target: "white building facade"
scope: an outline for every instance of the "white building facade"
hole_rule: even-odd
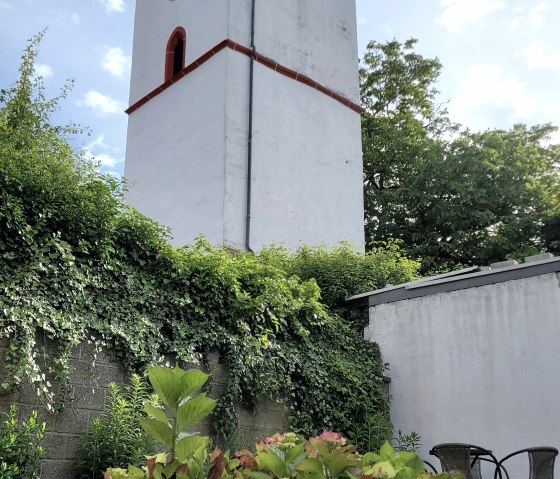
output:
[[[143,213],[171,228],[175,245],[190,243],[201,233],[212,243],[254,250],[276,241],[293,249],[302,244],[336,244],[343,240],[364,247],[362,167],[355,0],[194,0],[166,1],[137,0],[136,9],[125,176],[131,183],[128,200]]]
[[[560,448],[560,415],[557,410],[560,392],[560,258],[537,257],[523,264],[482,269],[474,268],[372,292],[352,298],[354,302],[369,305],[370,321],[364,332],[365,338],[378,344],[384,361],[388,362],[392,403],[391,414],[395,429],[407,433],[414,431],[422,436],[421,457],[437,463],[436,459],[427,455],[430,448],[439,443],[471,443],[491,450],[498,459],[514,451],[529,447],[546,446]],[[528,477],[528,460],[525,454],[505,463],[512,478]],[[486,463],[488,475],[495,472]]]

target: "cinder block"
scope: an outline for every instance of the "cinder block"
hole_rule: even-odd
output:
[[[73,385],[73,399],[74,397],[73,407],[80,409],[103,411],[105,408],[105,389],[98,387],[91,387],[79,385]]]
[[[95,350],[95,343],[83,343],[80,348],[81,352],[80,359],[86,361],[91,364],[95,359],[95,364],[109,364],[113,362],[110,355],[105,348],[101,348],[96,355]]]
[[[89,417],[89,412],[69,406],[65,408],[58,414],[48,414],[46,417],[49,431],[60,433],[66,433],[79,435],[83,435],[88,431]]]
[[[43,460],[41,468],[41,479],[75,479],[75,473],[74,469],[75,465],[73,461],[51,460]]]
[[[44,442],[45,448],[45,459],[72,460],[76,458],[77,451],[84,439],[83,436],[55,433],[47,431]]]
[[[69,379],[71,384],[98,387],[106,387],[112,382],[122,384],[124,375],[122,368],[116,366],[97,364],[94,366],[90,363],[81,360],[79,361],[73,361]]]

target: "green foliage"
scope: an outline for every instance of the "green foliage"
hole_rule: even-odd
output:
[[[205,393],[198,393],[210,377],[199,370],[184,371],[177,367],[173,369],[162,367],[153,367],[148,370],[149,379],[156,392],[159,399],[167,406],[168,418],[163,411],[151,405],[147,405],[144,410],[150,417],[141,420],[141,425],[145,432],[165,447],[169,455],[168,462],[174,463],[178,466],[194,455],[198,449],[209,447],[209,438],[200,436],[187,430],[208,416],[216,408],[216,400],[208,398]]]
[[[199,392],[200,388],[208,381],[208,375],[196,369],[185,371],[178,368],[153,367],[148,370],[148,376],[157,396],[167,408],[168,417],[161,409],[149,404],[143,408],[149,417],[141,420],[142,429],[157,442],[166,448],[166,452],[150,457],[145,471],[131,464],[127,470],[120,468],[109,468],[104,477],[135,477],[144,478],[147,472],[150,477],[163,478],[183,478],[196,479],[206,477],[212,466],[209,461],[207,449],[210,443],[210,438],[201,436],[194,432],[188,432],[187,430],[208,416],[216,406],[216,401]]]
[[[416,452],[420,449],[421,443],[421,436],[414,431],[408,434],[404,434],[399,429],[397,437],[393,439],[394,446],[396,450],[401,451],[411,451]]]
[[[0,479],[39,479],[40,465],[44,455],[44,450],[41,444],[44,438],[46,424],[37,422],[38,413],[34,411],[28,419],[20,422],[18,418],[17,406],[12,405],[7,413],[2,413],[4,421],[0,423]]]
[[[141,430],[140,421],[148,416],[142,412],[144,407],[157,407],[158,402],[147,390],[144,380],[139,375],[132,375],[130,381],[124,391],[115,384],[110,384],[110,393],[107,411],[104,415],[91,421],[86,439],[78,451],[76,475],[80,479],[96,479],[110,466],[142,465],[145,461],[145,455],[155,453],[155,442]]]
[[[433,87],[439,76],[442,66],[437,59],[427,59],[414,52],[415,40],[409,40],[403,44],[394,41],[384,44],[370,43],[361,66],[362,101],[366,109],[362,121],[365,178],[366,234],[371,241],[400,240],[407,255],[422,261],[422,274],[439,272],[467,265],[482,265],[512,257],[516,258],[538,253],[543,248],[556,248],[558,239],[553,224],[560,211],[560,146],[547,144],[550,136],[556,129],[550,125],[525,126],[516,124],[511,130],[491,130],[481,133],[471,132],[451,123],[445,110],[435,104],[436,91]]]
[[[416,452],[410,451],[395,451],[387,441],[380,449],[379,453],[377,454],[371,452],[366,454],[362,457],[362,470],[364,475],[370,475],[374,477],[383,477],[389,479],[406,479],[427,478],[447,479],[450,475],[446,473],[441,473],[434,476],[425,471],[424,464]]]
[[[367,318],[367,311],[359,311],[346,305],[346,298],[352,295],[363,293],[384,287],[388,284],[399,284],[417,279],[418,263],[402,256],[398,242],[390,241],[372,246],[366,254],[349,244],[344,244],[331,248],[324,246],[313,247],[303,246],[291,254],[285,248],[273,247],[265,249],[259,254],[263,259],[277,265],[289,273],[298,276],[302,281],[315,280],[321,291],[321,301],[326,304],[331,312],[345,319],[361,331]]]
[[[224,454],[218,449],[211,454],[204,448],[199,449],[196,457],[185,461],[180,465],[165,470],[165,455],[160,455],[150,459],[147,467],[142,470],[136,468],[108,470],[104,479],[241,479],[245,478],[260,479],[356,479],[361,478],[414,479],[448,479],[450,474],[442,473],[434,476],[424,470],[424,464],[415,451],[395,451],[387,441],[381,447],[379,453],[368,452],[363,456],[356,452],[356,446],[347,443],[346,439],[336,433],[324,431],[321,435],[305,440],[293,433],[278,434],[257,442],[255,453],[245,450],[235,453],[231,458],[229,453]]]
[[[370,413],[368,411],[364,416],[363,422],[354,424],[354,429],[351,433],[350,437],[357,447],[359,451],[371,451],[378,450],[385,442],[390,441],[393,437],[393,426],[390,419],[388,411],[377,410]]]

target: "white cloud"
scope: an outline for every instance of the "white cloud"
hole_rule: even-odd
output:
[[[77,104],[80,106],[85,106],[91,108],[97,115],[109,115],[121,113],[125,108],[123,103],[109,96],[94,90],[90,90],[84,95],[84,99]]]
[[[36,77],[41,77],[45,78],[49,77],[53,75],[53,70],[51,66],[50,65],[37,63],[34,67],[34,73]]]
[[[107,71],[111,74],[118,77],[122,78],[125,72],[130,68],[131,60],[129,56],[125,55],[123,50],[119,46],[114,48],[108,48],[104,56],[103,61],[103,69]]]
[[[469,69],[461,91],[457,97],[451,100],[450,109],[463,113],[484,106],[489,105],[510,111],[510,120],[523,120],[535,114],[536,110],[536,103],[532,96],[526,91],[526,86],[513,75],[504,70],[500,65],[481,64]]]
[[[548,4],[541,2],[529,10],[528,20],[529,24],[533,27],[540,27],[545,21],[545,13],[551,8]]]
[[[543,146],[556,145],[560,145],[560,130],[558,130],[550,134],[549,138],[547,140],[543,141]]]
[[[71,21],[76,25],[80,25],[81,21],[80,15],[77,13],[75,12],[71,14]]]
[[[445,9],[437,20],[441,24],[448,30],[453,32],[458,30],[465,24],[479,21],[486,16],[497,10],[504,8],[507,4],[501,0],[441,0],[440,5]]]
[[[94,163],[99,166],[99,169],[105,172],[117,176],[121,175],[113,170],[116,166],[124,161],[124,158],[118,158],[111,154],[116,152],[116,149],[112,148],[104,142],[104,135],[102,132],[95,140],[88,144],[83,148],[86,159]]]
[[[105,8],[108,13],[117,12],[123,12],[125,9],[125,4],[124,0],[98,0],[98,2],[102,4]]]
[[[114,169],[116,165],[122,162],[123,160],[122,158],[120,159],[113,157],[105,153],[101,153],[94,156],[96,163],[97,161],[102,169],[108,168],[110,169]]]
[[[8,10],[12,10],[14,7],[12,4],[5,0],[0,0],[0,9]]]
[[[532,45],[518,51],[517,54],[523,57],[529,69],[537,69],[560,70],[560,51],[545,52],[543,48],[534,43]]]

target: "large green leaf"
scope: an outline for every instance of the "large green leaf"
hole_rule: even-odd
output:
[[[173,441],[173,434],[172,429],[169,424],[165,424],[156,419],[152,418],[147,418],[140,421],[141,426],[147,434],[149,434],[153,439],[162,444],[167,448],[171,449]]]
[[[277,455],[271,451],[267,451],[259,454],[256,458],[257,463],[259,470],[264,471],[269,471],[273,473],[277,478],[282,478],[286,476],[286,466],[283,460]]]
[[[295,467],[296,471],[303,473],[303,476],[310,479],[320,478],[324,478],[324,473],[323,464],[316,458],[307,458]]]
[[[150,382],[161,400],[174,412],[177,408],[184,389],[182,379],[185,372],[178,368],[152,367],[148,369],[148,375]]]
[[[177,431],[179,432],[199,422],[211,413],[214,409],[216,407],[217,401],[213,399],[207,398],[205,394],[201,394],[180,405],[177,412]]]
[[[146,472],[143,470],[133,465],[129,465],[128,470],[128,477],[131,479],[145,479],[146,477]]]
[[[183,462],[195,453],[198,449],[208,447],[210,440],[207,436],[189,436],[177,442],[175,452],[177,460],[182,463]]]
[[[182,371],[183,373],[181,378],[182,386],[181,399],[191,395],[197,391],[205,385],[208,380],[209,376],[201,371],[196,369],[186,371]]]
[[[162,410],[150,404],[146,404],[143,409],[144,412],[151,416],[155,419],[165,424],[169,424],[168,418]]]

